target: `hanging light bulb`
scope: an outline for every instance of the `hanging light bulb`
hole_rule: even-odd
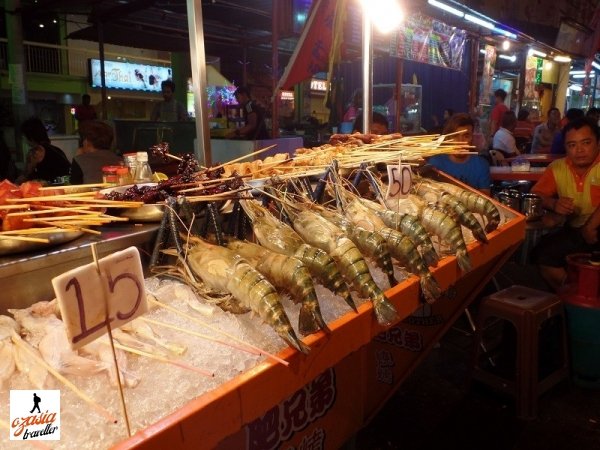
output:
[[[506,51],[509,50],[510,46],[510,41],[507,39],[502,42],[502,49]]]

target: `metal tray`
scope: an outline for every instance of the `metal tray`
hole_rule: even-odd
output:
[[[154,222],[161,222],[165,208],[165,203],[157,203],[155,204],[145,204],[138,208],[119,209],[117,213],[123,217],[127,217],[130,221],[147,223]],[[101,190],[100,193],[105,194],[112,192],[117,192],[122,193],[134,185],[125,185]],[[140,183],[137,185],[141,187],[146,186],[156,186],[158,183]]]
[[[0,256],[10,255],[14,254],[43,249],[69,242],[78,238],[83,235],[83,231],[62,231],[64,232],[46,233],[42,233],[33,235],[37,238],[47,238],[50,243],[34,242],[29,242],[20,240],[4,238],[0,239]]]

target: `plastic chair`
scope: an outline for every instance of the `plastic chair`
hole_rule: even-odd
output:
[[[489,152],[490,157],[494,166],[507,166],[509,165],[505,158],[504,154],[500,151],[499,150],[491,149]]]
[[[471,367],[471,379],[482,382],[499,391],[515,397],[517,417],[525,419],[537,417],[537,403],[539,396],[564,379],[568,378],[569,373],[565,316],[562,301],[554,294],[517,285],[510,287],[484,298],[481,304],[477,320]],[[491,357],[494,364],[490,364]]]

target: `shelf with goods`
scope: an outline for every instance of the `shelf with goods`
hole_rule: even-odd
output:
[[[288,367],[271,360],[266,360],[213,390],[192,400],[177,411],[116,445],[113,449],[163,449],[236,448],[240,449],[299,448],[302,442],[320,440],[323,448],[338,448],[369,420],[425,357],[433,346],[517,248],[523,239],[525,230],[525,218],[496,203],[506,220],[499,228],[488,235],[489,244],[474,242],[467,246],[473,267],[471,271],[462,274],[453,255],[446,257],[431,271],[445,291],[444,295],[431,305],[421,303],[418,278],[412,276],[385,292],[398,311],[400,321],[388,328],[377,323],[370,303],[361,304],[357,313],[350,312],[328,324],[331,333],[320,332],[306,337],[304,341],[312,350],[306,356],[288,347],[277,355],[290,363]]]

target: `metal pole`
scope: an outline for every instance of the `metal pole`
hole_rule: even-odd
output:
[[[7,52],[9,75],[9,81],[11,92],[11,99],[13,111],[13,116],[15,125],[14,132],[16,159],[19,163],[25,160],[22,145],[24,140],[20,131],[20,125],[26,119],[29,114],[27,89],[25,54],[23,43],[22,18],[20,11],[21,4],[21,0],[7,0],[5,3],[5,15],[7,34],[10,38],[7,45]]]
[[[471,40],[471,45],[470,60],[471,64],[469,72],[470,81],[469,96],[469,112],[473,113],[477,105],[478,91],[478,82],[477,75],[479,56],[479,38],[472,37]]]
[[[395,100],[395,110],[394,114],[395,122],[392,126],[394,132],[401,132],[401,111],[403,111],[402,103],[403,99],[402,94],[403,72],[403,59],[398,58],[396,65],[396,82],[393,93]]]
[[[101,84],[101,109],[102,119],[105,120],[107,119],[107,95],[105,75],[105,62],[104,41],[104,37],[103,22],[97,21],[97,26],[99,49],[100,66]]]
[[[276,1],[273,1],[272,10],[272,84],[273,88],[272,105],[271,138],[279,138],[279,94],[277,89],[278,79],[278,51],[279,29],[278,16],[279,18],[279,8],[280,2]]]
[[[206,65],[203,30],[202,7],[201,3],[194,0],[186,0],[187,7],[188,25],[190,45],[190,56],[192,72],[194,95],[194,102],[196,114],[196,127],[197,145],[202,147],[202,152],[197,148],[194,149],[195,154],[202,164],[208,167],[212,164],[212,158],[210,142],[210,135],[208,125],[207,106],[207,84]]]
[[[371,129],[372,107],[372,86],[373,82],[372,75],[372,53],[371,30],[371,24],[367,14],[363,13],[362,36],[362,64],[363,86],[363,133],[369,134]]]

